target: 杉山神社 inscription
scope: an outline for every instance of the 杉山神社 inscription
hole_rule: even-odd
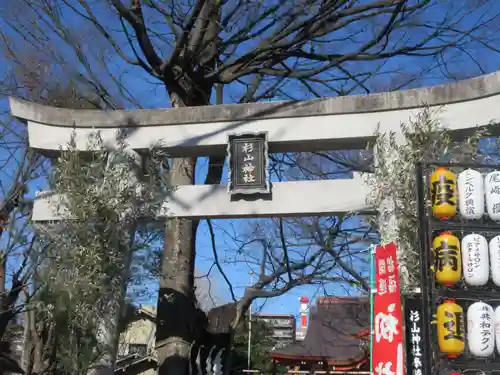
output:
[[[260,133],[228,134],[228,161],[229,165],[228,188],[229,193],[234,194],[266,194],[270,192],[268,169],[268,153],[267,132],[258,132]]]

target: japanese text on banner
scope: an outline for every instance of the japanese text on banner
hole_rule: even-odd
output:
[[[403,335],[402,330],[402,318],[399,279],[399,275],[397,265],[396,246],[393,242],[385,246],[377,248],[375,258],[376,292],[374,298],[374,337],[372,353],[373,359],[373,372],[377,375],[404,375]]]

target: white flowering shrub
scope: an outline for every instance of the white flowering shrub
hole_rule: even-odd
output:
[[[420,272],[419,255],[417,203],[417,188],[415,167],[417,162],[472,162],[481,156],[478,152],[478,142],[481,138],[486,136],[487,127],[477,128],[474,134],[460,142],[453,141],[449,133],[440,124],[436,119],[438,110],[434,110],[424,107],[417,116],[406,124],[401,124],[401,133],[382,134],[377,131],[374,147],[376,154],[374,162],[374,173],[366,175],[369,188],[368,205],[377,208],[378,212],[375,224],[380,234],[382,244],[393,241],[398,244],[398,260],[400,265],[401,285],[404,292],[414,289],[418,285]]]
[[[134,151],[127,149],[125,141],[119,141],[119,147],[113,150],[106,150],[97,132],[90,139],[88,148],[94,152],[77,152],[73,142],[69,151],[62,152],[54,167],[51,183],[54,193],[64,196],[59,203],[65,209],[65,219],[53,224],[38,225],[37,229],[42,242],[50,245],[49,255],[42,269],[44,283],[39,296],[45,317],[58,332],[58,336],[63,339],[56,348],[56,365],[61,371],[73,374],[85,373],[88,367],[103,353],[113,353],[114,349],[107,338],[114,335],[118,319],[117,315],[123,302],[124,288],[130,276],[131,260],[134,252],[148,247],[154,237],[141,235],[144,230],[137,230],[142,220],[154,218],[169,191],[168,182],[163,176],[162,167],[167,157],[154,149],[150,150],[147,165]]]

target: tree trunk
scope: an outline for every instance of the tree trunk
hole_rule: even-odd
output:
[[[189,373],[190,363],[190,353],[193,342],[201,340],[206,324],[206,315],[197,308],[194,285],[194,280],[196,231],[198,227],[199,221],[174,218],[167,221],[165,228],[165,241],[161,265],[160,286],[157,309],[156,347],[158,360],[158,375],[183,375]],[[166,82],[173,107],[196,106],[209,105],[212,86],[192,85],[185,86],[190,80],[181,80],[173,82]],[[188,185],[194,185],[195,179],[196,157],[187,158],[173,158],[170,167],[170,182],[173,186]]]
[[[32,311],[29,309],[25,309],[27,310],[23,313],[24,319],[23,345],[21,360],[21,364],[24,369],[28,369],[29,363],[30,363],[28,354],[29,352],[28,344],[30,339],[30,335],[32,328],[32,315]],[[23,288],[25,299],[25,304],[26,306],[29,294],[29,290],[26,284]]]
[[[6,271],[7,256],[4,254],[0,254],[0,307],[2,307],[3,309],[4,303],[3,304],[5,298],[6,300],[6,279],[5,275]],[[0,335],[0,340],[2,339],[2,335]],[[0,310],[0,315],[2,315],[2,313]]]
[[[5,293],[6,289],[6,280],[5,275],[6,271],[7,255],[3,254],[0,254],[0,300],[2,299]]]
[[[175,374],[181,375],[188,374],[190,349],[192,343],[200,335],[200,331],[199,316],[199,312],[196,308],[194,292],[194,271],[196,231],[199,222],[182,219],[170,219],[166,225],[164,250],[160,280],[160,288],[158,300],[156,345],[159,364],[159,375]],[[171,171],[171,181],[174,186],[194,184],[195,158],[177,158],[172,160]]]

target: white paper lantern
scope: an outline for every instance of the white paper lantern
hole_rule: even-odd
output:
[[[470,234],[462,238],[462,255],[464,280],[468,285],[475,286],[481,286],[487,284],[489,277],[489,259],[488,242],[482,235],[476,234]]]
[[[498,355],[499,353],[500,355],[500,306],[499,306],[495,309],[494,318],[494,323],[495,337],[495,341]]]
[[[495,285],[500,286],[500,235],[491,239],[489,245],[490,272],[492,280],[495,284]]]
[[[480,172],[472,169],[466,169],[459,174],[457,180],[458,194],[459,210],[462,217],[469,220],[476,220],[481,218],[484,213],[484,181]]]
[[[477,357],[487,357],[493,355],[495,344],[495,329],[494,327],[496,314],[491,306],[483,302],[475,302],[467,309],[467,341],[470,353]]]
[[[484,186],[485,190],[486,202],[487,211],[490,218],[495,221],[500,221],[500,171],[494,171],[487,174],[485,178],[485,182]]]

